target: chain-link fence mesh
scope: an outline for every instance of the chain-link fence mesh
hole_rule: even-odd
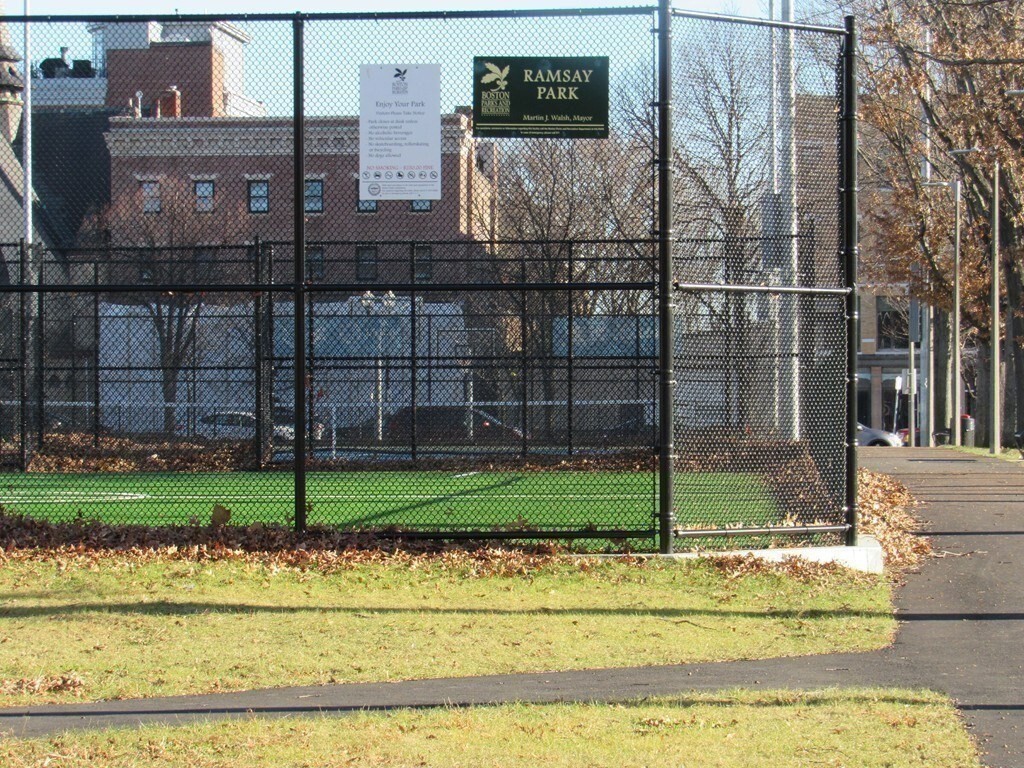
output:
[[[675,349],[676,471],[681,480],[676,502],[677,527],[697,545],[719,545],[724,539],[701,531],[720,531],[736,545],[762,545],[772,538],[756,533],[767,528],[799,528],[825,542],[845,535],[846,354],[847,328],[843,263],[840,257],[840,36],[780,27],[731,24],[722,20],[677,16],[673,25],[673,132],[675,183],[673,278],[676,284]]]
[[[2,110],[32,104],[0,152],[8,190],[0,208],[0,249],[8,278],[2,294],[0,505],[53,520],[96,517],[113,523],[207,523],[216,504],[231,510],[231,523],[272,522],[447,535],[588,538],[652,549],[658,527],[658,94],[657,12],[640,8],[590,12],[301,16],[276,18],[32,21],[30,67],[19,61],[17,34],[0,52],[20,71],[31,70],[31,96],[14,87]],[[833,522],[842,496],[845,339],[837,212],[836,71],[839,38],[679,17],[673,23],[675,210],[673,280],[677,282],[675,423],[677,488],[676,518],[682,530]],[[608,57],[609,138],[480,138],[473,124],[474,57]],[[426,64],[440,66],[440,199],[365,199],[360,187],[360,67]],[[19,201],[26,138],[31,138],[32,222]],[[829,287],[837,293],[775,293],[776,286]]]

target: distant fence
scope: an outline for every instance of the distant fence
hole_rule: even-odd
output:
[[[0,506],[56,520],[95,516],[115,522],[178,523],[207,518],[213,503],[230,506],[234,522],[285,522],[300,529],[316,524],[410,536],[585,539],[596,547],[659,550],[852,541],[856,527],[854,363],[856,228],[854,31],[675,11],[660,7],[576,11],[32,18],[31,76],[19,131],[11,139],[0,218],[0,441],[0,462],[13,479],[0,487]],[[579,138],[563,125],[533,134],[484,133],[474,116],[474,65],[500,56],[585,63],[609,76],[606,136]],[[396,99],[411,98],[408,61],[439,65],[438,166],[409,173],[410,183],[436,173],[439,192],[381,195],[360,162],[360,65],[384,67]],[[18,191],[29,137],[35,205],[26,210]],[[503,69],[493,63],[488,87],[497,93]]]

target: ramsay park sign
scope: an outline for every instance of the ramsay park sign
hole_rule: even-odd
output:
[[[608,136],[609,90],[608,57],[474,57],[474,135],[479,137],[604,138]]]

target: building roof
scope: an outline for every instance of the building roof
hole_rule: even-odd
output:
[[[33,110],[32,120],[33,142],[33,183],[38,200],[45,213],[55,247],[68,247],[73,244],[86,217],[96,212],[110,202],[110,160],[103,137],[112,115],[122,114],[123,110],[104,108],[75,110]],[[20,133],[14,144],[15,150],[20,151],[22,138]]]

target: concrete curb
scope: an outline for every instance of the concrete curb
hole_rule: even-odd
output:
[[[818,563],[834,563],[858,571],[870,573],[882,573],[884,569],[883,551],[878,541],[872,536],[861,533],[855,546],[802,547],[771,549],[687,552],[665,555],[657,554],[607,555],[579,555],[575,557],[591,557],[605,559],[611,559],[623,557],[660,558],[675,560],[685,560],[711,557],[734,556],[750,556],[770,562],[780,562],[785,559],[795,557]]]

